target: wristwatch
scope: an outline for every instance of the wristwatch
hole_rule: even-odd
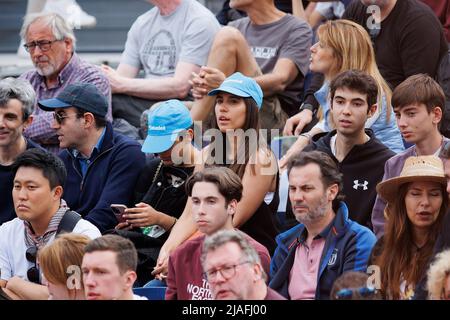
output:
[[[306,102],[302,103],[299,109],[299,113],[300,112],[306,109],[312,111],[314,117],[316,115],[317,109],[318,108],[315,108],[312,104],[308,103],[304,103]]]
[[[301,112],[306,109],[307,110],[312,110],[310,111],[314,114],[312,115],[315,116],[317,111],[317,107],[316,109],[312,104],[305,102],[304,101],[300,107],[299,109],[298,107],[298,112]]]

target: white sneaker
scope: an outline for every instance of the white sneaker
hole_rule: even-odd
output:
[[[95,27],[96,23],[96,18],[86,13],[79,5],[75,0],[47,0],[43,12],[53,12],[58,14],[62,16],[66,21],[72,25],[74,29],[86,28],[90,28]]]

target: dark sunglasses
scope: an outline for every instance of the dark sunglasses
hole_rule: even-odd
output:
[[[53,117],[56,122],[61,125],[62,124],[64,119],[69,117],[73,115],[74,114],[78,117],[83,115],[83,113],[76,113],[63,115],[59,114],[61,113],[53,112]]]
[[[37,247],[29,247],[26,251],[25,255],[27,260],[28,261],[34,263],[34,264],[35,265],[28,269],[27,274],[28,280],[34,283],[40,284],[40,273],[36,263],[37,255],[38,250]]]
[[[61,41],[61,40],[56,39],[54,40],[43,40],[30,42],[26,44],[23,45],[25,49],[27,52],[34,51],[36,47],[40,47],[38,48],[43,52],[50,50],[51,46],[54,42]]]
[[[350,289],[348,288],[339,290],[335,295],[336,300],[351,300],[357,294],[361,297],[366,298],[373,297],[377,293],[376,289],[369,287],[361,287],[359,288],[354,288]]]

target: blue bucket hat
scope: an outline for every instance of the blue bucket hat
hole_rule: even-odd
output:
[[[207,95],[212,96],[216,95],[220,92],[225,92],[241,97],[251,97],[256,103],[259,109],[261,108],[263,99],[263,93],[260,87],[257,83],[253,78],[247,77],[240,73],[241,72],[236,72],[224,80],[220,86],[220,87],[210,91]]]
[[[108,101],[100,92],[95,85],[88,83],[74,83],[67,86],[63,91],[58,94],[56,98],[49,99],[38,101],[38,106],[45,111],[53,111],[57,108],[64,108],[75,107],[92,113],[101,117],[105,117],[108,109]]]
[[[148,115],[148,133],[141,150],[146,153],[161,153],[171,148],[176,140],[180,132],[192,126],[193,122],[189,110],[183,103],[178,100],[173,99],[164,102],[151,109]]]

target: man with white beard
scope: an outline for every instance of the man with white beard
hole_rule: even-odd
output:
[[[368,259],[376,239],[371,231],[348,218],[348,210],[346,205],[342,200],[342,177],[335,163],[327,154],[317,151],[303,152],[293,157],[288,164],[289,194],[293,212],[297,221],[301,223],[276,237],[277,248],[272,259],[270,271],[270,287],[285,297],[292,300],[307,299],[329,299],[332,284],[341,274],[347,271],[365,271]]]
[[[75,52],[76,39],[72,28],[62,17],[54,13],[41,13],[27,16],[21,31],[21,36],[25,44],[25,48],[29,53],[35,69],[22,74],[20,78],[28,80],[36,91],[36,101],[54,98],[70,84],[77,82],[94,84],[108,101],[108,111],[106,119],[111,121],[111,93],[109,81],[98,67],[82,60]],[[34,121],[25,131],[25,135],[45,148],[55,153],[59,151],[59,141],[55,131],[51,126],[53,119],[52,112],[47,112],[35,106],[33,115]]]

